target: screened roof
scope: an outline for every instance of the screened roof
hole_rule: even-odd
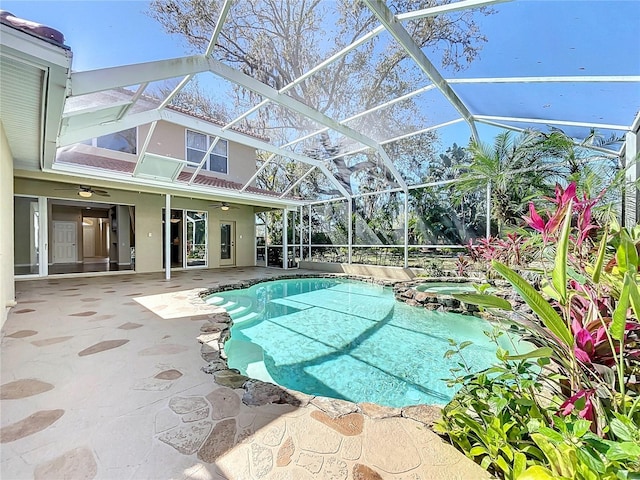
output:
[[[192,44],[193,54],[180,58],[158,59],[159,51],[139,51],[140,63],[72,73],[59,142],[59,147],[164,119],[219,137],[249,145],[257,149],[259,172],[272,168],[286,178],[277,194],[305,201],[352,196],[364,191],[404,188],[424,180],[406,165],[409,157],[421,163],[420,150],[428,145],[443,150],[454,141],[464,146],[470,138],[491,143],[497,128],[546,130],[557,127],[575,139],[584,139],[594,130],[604,138],[623,138],[625,133],[637,128],[640,105],[640,56],[637,49],[637,20],[640,16],[640,1],[530,1],[473,0],[422,2],[433,6],[413,11],[392,11],[385,1],[320,2],[316,23],[296,24],[294,15],[266,19],[260,2],[235,1],[217,2],[208,12],[211,21],[196,22],[189,28],[203,40]],[[214,98],[218,114],[207,123],[194,107],[191,111],[184,99],[194,88]],[[240,63],[230,54],[229,37],[241,42],[243,51],[262,53],[260,70]],[[444,39],[419,37],[420,30],[431,26],[435,36],[450,24],[459,25],[458,43],[452,46]],[[314,53],[289,63],[299,69],[296,77],[279,73],[278,59],[301,56]],[[472,24],[477,51],[472,56],[464,36],[464,27]],[[622,141],[606,142],[601,148],[618,155],[623,147]],[[179,166],[161,181],[176,182],[183,167]],[[145,151],[139,152],[139,167],[145,160]],[[324,41],[311,46],[304,44],[320,38]],[[346,24],[344,8],[351,8]],[[233,37],[240,27],[243,37]],[[345,31],[346,25],[358,30]]]

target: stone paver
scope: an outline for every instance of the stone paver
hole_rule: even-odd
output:
[[[223,345],[228,332],[228,316],[219,308],[201,301],[198,292],[223,284],[240,285],[248,279],[277,277],[287,272],[262,267],[174,272],[169,282],[160,274],[107,275],[89,278],[54,278],[16,283],[18,303],[3,326],[0,354],[0,440],[0,477],[11,479],[88,479],[145,478],[161,479],[370,480],[483,479],[491,476],[426,428],[438,418],[438,408],[419,406],[396,409],[311,396],[245,378],[227,367]]]
[[[35,379],[22,379],[20,380],[14,381],[0,386],[0,399],[2,400],[23,398],[43,393],[54,388],[54,386],[46,382]]]
[[[97,471],[97,464],[93,455],[90,449],[86,447],[82,447],[67,452],[60,456],[50,461],[37,466],[34,473],[34,480],[48,480],[58,478],[72,480],[90,480],[96,477]]]
[[[65,410],[59,409],[54,410],[38,411],[27,417],[4,427],[0,428],[0,443],[8,443],[13,442],[34,434],[43,430],[50,426],[63,416]]]
[[[184,455],[190,455],[198,451],[206,440],[212,429],[212,423],[208,421],[193,423],[186,425],[181,425],[166,432],[158,437],[159,440],[171,446]]]

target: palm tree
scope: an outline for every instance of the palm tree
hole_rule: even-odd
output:
[[[458,202],[466,195],[485,188],[489,183],[491,188],[491,212],[500,233],[505,226],[514,226],[526,212],[528,201],[536,197],[550,193],[552,187],[558,179],[558,166],[562,164],[562,160],[572,146],[572,141],[566,135],[556,131],[546,134],[536,131],[526,131],[516,136],[513,132],[505,131],[496,136],[493,145],[472,141],[468,148],[472,162],[461,167],[460,183],[455,184],[454,191]]]

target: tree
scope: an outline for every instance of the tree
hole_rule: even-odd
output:
[[[216,100],[208,95],[200,85],[197,79],[194,79],[172,97],[171,105],[186,110],[195,115],[202,116],[222,122],[227,122],[231,120],[232,116],[225,105],[221,102]],[[168,96],[174,90],[178,83],[177,80],[164,82],[154,89],[150,89],[147,93],[160,101]]]
[[[549,134],[536,131],[526,131],[516,137],[513,132],[505,131],[496,136],[493,146],[472,141],[468,149],[472,159],[460,177],[461,182],[455,184],[454,188],[459,200],[465,195],[484,189],[489,182],[491,186],[491,213],[497,223],[499,233],[506,226],[515,226],[526,212],[529,200],[549,193],[557,180],[562,178],[558,168],[564,164],[564,158],[573,144],[570,138],[554,130]]]
[[[214,57],[279,90],[374,28],[378,21],[362,3],[348,0],[325,2],[318,0],[237,0],[232,7],[213,53]],[[399,46],[378,36],[287,90],[286,94],[338,120],[343,120],[428,83],[423,73],[407,66],[407,53]],[[443,47],[442,66],[459,71],[474,60],[486,40],[480,32],[471,12],[463,11],[406,22],[406,28],[421,48]],[[377,155],[365,152],[346,157],[335,157],[362,145],[330,132],[309,138],[296,148],[315,159],[330,159],[335,176],[348,191],[353,191],[364,175],[374,176],[380,184],[393,184],[390,174]],[[203,0],[153,0],[150,5],[149,15],[158,21],[168,33],[180,35],[194,51],[203,52],[214,29],[222,2]],[[377,140],[393,138],[418,129],[426,120],[416,100],[408,100],[346,123]],[[282,144],[319,130],[318,125],[285,108],[270,104],[259,110],[250,125],[252,129]],[[398,169],[410,176],[422,168],[424,156],[413,153],[418,147],[428,154],[435,137],[432,133],[384,147],[391,149]],[[237,115],[257,104],[263,98],[238,86],[234,94],[232,113]],[[401,0],[393,3],[396,11],[409,11],[449,2],[451,0]]]

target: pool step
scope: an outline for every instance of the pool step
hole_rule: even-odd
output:
[[[225,301],[225,299],[221,297],[218,297],[215,296],[211,297],[206,300],[206,303],[213,305],[219,305]]]
[[[256,318],[260,315],[256,312],[252,312],[248,314],[240,317],[238,317],[233,319],[234,324],[251,320]]]
[[[229,302],[219,305],[217,305],[227,310],[227,312],[230,307],[233,307],[238,304],[236,302],[228,301]]]
[[[248,309],[246,308],[248,307],[240,306],[235,307],[237,308],[230,309],[228,308],[226,309],[228,314],[232,316],[238,313],[240,313]],[[233,305],[238,305],[236,304],[235,304]]]

